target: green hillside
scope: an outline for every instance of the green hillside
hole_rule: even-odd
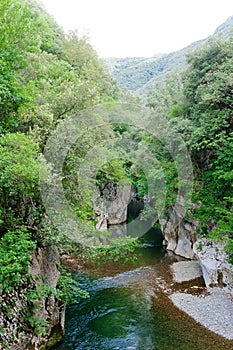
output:
[[[195,42],[180,50],[166,54],[159,54],[149,58],[136,57],[124,58],[114,58],[104,59],[104,62],[108,67],[112,75],[118,83],[120,90],[125,88],[138,93],[145,93],[153,89],[156,83],[160,80],[168,73],[174,70],[180,70],[186,65],[186,55],[194,49],[201,45],[208,40],[211,39],[223,38],[224,39],[228,38],[233,29],[233,16],[231,16],[224,23],[219,26],[211,37]]]

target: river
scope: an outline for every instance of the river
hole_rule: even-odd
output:
[[[228,341],[203,327],[173,305],[168,296],[172,288],[179,288],[173,284],[169,266],[174,262],[180,260],[176,255],[166,252],[161,246],[149,246],[144,244],[136,250],[137,261],[127,264],[121,262],[108,264],[99,268],[94,268],[87,270],[77,271],[74,277],[90,294],[90,298],[83,300],[78,304],[68,305],[66,313],[66,334],[61,344],[57,345],[54,349],[59,350],[189,350],[232,350],[232,342]],[[206,293],[202,287],[194,289],[200,293]]]

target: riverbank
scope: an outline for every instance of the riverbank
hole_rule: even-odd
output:
[[[199,323],[210,330],[223,337],[230,340],[233,340],[233,296],[231,288],[221,288],[217,287],[213,288],[206,288],[200,263],[197,261],[183,261],[181,262],[176,262],[171,265],[171,271],[173,275],[174,286],[179,287],[173,289],[169,296],[175,306],[186,313]],[[203,281],[203,287],[199,288],[200,277]],[[187,281],[191,284],[188,286]]]
[[[89,292],[90,298],[83,300],[78,304],[68,304],[66,315],[66,331],[64,339],[58,346],[54,347],[55,350],[80,349],[88,348],[89,350],[104,349],[128,349],[153,350],[157,349],[166,350],[191,350],[195,349],[202,350],[232,350],[232,340],[223,337],[203,326],[186,313],[175,306],[169,296],[175,293],[192,293],[196,295],[206,294],[206,288],[203,280],[200,276],[200,270],[197,262],[188,261],[164,250],[160,247],[138,247],[135,252],[136,260],[124,265],[122,261],[116,262],[110,262],[105,265],[95,266],[89,266],[80,261],[63,256],[62,261],[70,264],[75,263],[76,268],[72,272],[75,279],[81,287]],[[174,274],[175,270],[178,277],[182,275],[187,281],[180,283],[174,280]]]
[[[229,340],[233,340],[233,300],[231,295],[222,289],[216,288],[211,288],[213,289],[208,289],[206,294],[199,295],[195,295],[184,293],[176,292],[169,296],[169,297],[178,308],[185,312],[193,318],[199,323],[210,330]]]
[[[184,312],[194,319],[197,322],[209,330],[229,340],[233,340],[233,294],[226,288],[206,288],[202,275],[202,271],[200,265],[197,261],[190,261],[184,260],[182,261],[173,262],[170,268],[170,274],[167,270],[166,277],[166,282],[162,283],[163,279],[159,279],[159,284],[161,288],[177,308]],[[84,261],[81,265],[79,260],[68,256],[62,256],[62,261],[65,266],[79,270],[85,266]],[[119,268],[120,263],[114,263],[114,267],[110,265],[110,271],[114,270],[114,274]],[[176,257],[179,261],[179,257],[170,253],[169,255],[171,259]],[[98,271],[100,275],[104,274],[99,266]],[[109,270],[105,264],[104,271]],[[160,271],[163,267],[163,263],[160,268]],[[149,280],[153,280],[152,276]]]

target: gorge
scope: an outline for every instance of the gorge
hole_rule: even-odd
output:
[[[232,77],[233,57],[232,34],[233,22],[231,17],[217,29],[213,37],[193,44],[175,53],[146,58],[109,59],[110,71],[98,56],[86,38],[73,31],[67,34],[36,0],[3,0],[0,7],[0,350],[33,350],[106,349],[151,350],[232,349],[233,321],[233,205],[233,116],[233,82]],[[126,86],[131,90],[120,89]]]

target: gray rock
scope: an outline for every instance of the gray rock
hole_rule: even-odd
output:
[[[97,220],[96,229],[101,230],[107,230],[107,225],[116,225],[125,222],[127,219],[127,213],[128,205],[131,199],[131,185],[117,185],[109,183],[105,183],[102,187],[97,197],[93,201],[93,208],[96,219]]]
[[[171,268],[173,273],[174,279],[174,281],[180,283],[197,279],[197,278],[202,277],[202,270],[200,265],[199,262],[195,261],[182,261],[180,262],[176,262],[172,264]]]
[[[168,218],[162,218],[160,221],[161,229],[164,235],[164,242],[166,246],[167,250],[171,250],[176,254],[186,258],[192,259],[194,258],[193,245],[197,238],[196,231],[199,226],[199,221],[194,218],[190,222],[182,220],[182,212],[184,208],[180,205],[181,206],[167,208]]]
[[[224,246],[219,242],[210,242],[203,238],[199,238],[199,239],[194,246],[194,253],[200,264],[203,272],[203,276],[205,283],[207,287],[227,287],[233,294],[233,265],[227,262],[227,256],[224,250]]]
[[[0,328],[3,330],[0,334],[0,350],[8,348],[1,344],[8,344],[11,350],[22,350],[26,349],[37,350],[44,349],[46,343],[50,340],[52,345],[54,338],[54,343],[60,339],[64,334],[64,327],[65,309],[64,305],[51,294],[46,296],[46,293],[35,301],[38,307],[33,311],[35,317],[47,322],[46,330],[46,334],[35,334],[34,329],[29,327],[25,318],[28,318],[28,312],[32,309],[31,304],[26,297],[29,290],[41,289],[42,285],[47,285],[47,287],[56,287],[60,274],[56,266],[60,263],[58,251],[55,247],[49,245],[37,249],[31,253],[31,263],[29,271],[32,277],[30,282],[24,279],[21,285],[15,290],[4,293],[0,291]]]
[[[60,263],[60,258],[59,253],[56,247],[48,245],[33,252],[32,255],[31,265],[29,269],[29,273],[32,277],[36,284],[39,289],[40,285],[44,284],[50,287],[56,288],[60,274],[56,266]],[[31,343],[35,346],[35,350],[40,348],[41,344],[45,344],[49,340],[51,336],[55,336],[53,335],[54,329],[56,329],[57,335],[57,339],[61,338],[64,334],[65,309],[55,298],[53,294],[51,294],[47,297],[43,297],[38,303],[39,309],[35,310],[35,316],[48,322],[48,326],[46,329],[46,335],[41,335],[32,337]]]

